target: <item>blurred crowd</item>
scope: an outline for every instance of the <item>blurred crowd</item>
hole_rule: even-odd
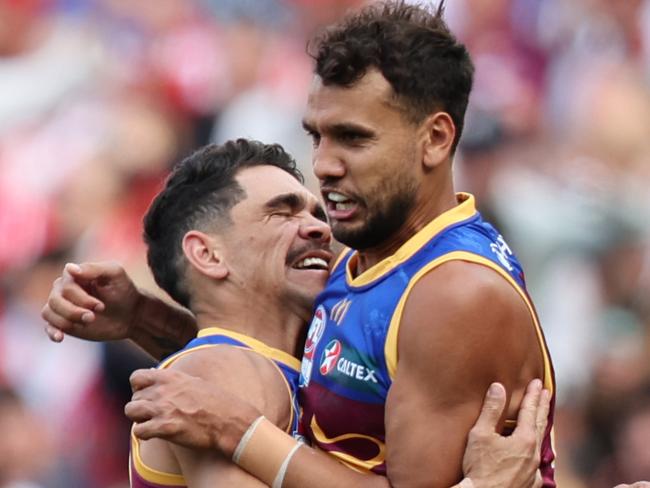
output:
[[[52,283],[67,261],[118,259],[142,287],[156,290],[145,263],[140,218],[173,163],[197,146],[243,136],[282,144],[296,157],[313,189],[317,189],[310,170],[310,142],[302,133],[300,119],[311,77],[311,63],[304,50],[308,37],[362,0],[0,0],[0,488],[127,487],[128,426],[121,409],[130,396],[128,376],[133,369],[153,362],[130,343],[91,344],[68,337],[57,345],[46,338],[40,313]],[[447,20],[473,56],[477,73],[464,138],[455,160],[457,189],[476,193],[480,210],[500,228],[526,268],[529,291],[535,300],[555,363],[558,386],[556,439],[558,486],[573,488],[611,487],[618,482],[650,479],[650,0],[447,0]]]

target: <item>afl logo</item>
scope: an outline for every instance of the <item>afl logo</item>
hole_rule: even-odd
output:
[[[332,340],[324,349],[321,359],[321,363],[319,371],[323,375],[327,375],[333,370],[337,363],[341,353],[342,349],[341,343],[337,340]]]
[[[327,320],[327,315],[324,306],[320,305],[316,310],[308,331],[301,367],[301,373],[299,379],[299,386],[304,387],[308,386],[311,378],[312,369],[314,362],[314,357],[318,344],[322,337]]]
[[[305,343],[305,347],[304,351],[306,355],[312,355],[322,336],[325,328],[326,320],[326,312],[324,306],[320,305],[316,310],[308,331],[308,335]]]

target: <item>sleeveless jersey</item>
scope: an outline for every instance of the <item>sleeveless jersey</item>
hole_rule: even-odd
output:
[[[189,342],[184,348],[165,359],[159,364],[158,368],[166,368],[179,358],[198,350],[219,345],[227,345],[252,350],[272,361],[282,375],[286,382],[287,390],[291,404],[291,418],[286,431],[294,437],[298,437],[299,415],[298,397],[297,393],[300,363],[297,359],[283,351],[268,346],[262,342],[245,335],[215,327],[200,330],[196,338]],[[144,463],[140,455],[138,439],[131,433],[131,450],[129,462],[129,471],[131,488],[154,488],[187,487],[183,475],[163,472],[152,468]]]
[[[553,369],[536,313],[526,291],[522,268],[501,235],[476,212],[473,195],[458,194],[459,205],[437,217],[393,254],[355,278],[350,271],[356,258],[356,252],[346,251],[333,270],[325,290],[317,297],[314,317],[309,327],[300,376],[302,416],[302,432],[313,444],[354,469],[386,475],[384,412],[387,395],[397,368],[397,340],[402,311],[410,291],[420,278],[437,266],[452,260],[470,261],[491,268],[511,284],[525,302],[533,319],[544,362],[544,384],[553,394],[549,424],[542,448],[541,469],[545,487],[555,487],[551,435],[555,394]]]

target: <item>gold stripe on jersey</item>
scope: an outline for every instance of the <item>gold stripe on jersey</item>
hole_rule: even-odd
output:
[[[346,256],[350,253],[351,249],[352,248],[346,247],[340,252],[340,253],[337,257],[333,265],[330,270],[330,273],[334,272],[335,269],[339,266]]]
[[[316,420],[316,416],[314,413],[310,425],[314,439],[321,444],[333,444],[344,440],[355,439],[365,439],[376,445],[378,449],[378,454],[370,460],[363,460],[343,452],[335,451],[324,451],[328,454],[331,455],[341,462],[355,471],[364,472],[364,470],[368,472],[373,468],[380,465],[385,462],[385,456],[386,450],[385,443],[371,436],[355,433],[344,434],[330,438],[321,429]]]
[[[409,294],[420,278],[430,271],[444,263],[455,260],[471,262],[485,266],[494,270],[510,283],[524,301],[533,319],[538,341],[543,358],[544,368],[544,387],[553,393],[554,388],[550,363],[550,358],[536,312],[526,293],[510,275],[498,265],[485,257],[465,251],[454,251],[437,258],[429,263],[414,275],[399,301],[390,323],[384,350],[387,368],[390,378],[394,381],[398,359],[397,347],[399,328],[405,304]]]
[[[216,327],[211,327],[199,330],[197,337],[201,337],[218,334],[232,338],[247,345],[250,349],[239,345],[223,344],[203,344],[173,355],[160,363],[158,369],[164,369],[170,367],[173,363],[182,357],[200,350],[220,346],[235,347],[242,350],[258,354],[269,360],[282,379],[289,395],[290,411],[291,415],[285,431],[290,434],[294,419],[298,413],[293,410],[293,391],[281,369],[274,361],[279,361],[297,371],[300,371],[300,363],[297,359],[283,351],[270,347],[262,342],[240,333]],[[132,459],[135,470],[146,481],[168,486],[185,486],[186,482],[183,474],[169,473],[153,469],[145,464],[140,455],[139,439],[131,432]]]
[[[346,270],[346,282],[353,286],[364,286],[380,278],[397,266],[407,261],[436,235],[451,225],[466,220],[476,214],[475,200],[472,195],[465,193],[456,193],[458,205],[440,215],[430,222],[399,248],[395,253],[376,264],[355,278],[351,266],[355,265],[358,255],[356,251],[349,261]]]
[[[352,301],[346,298],[336,303],[332,308],[330,315],[330,319],[334,321],[338,325],[340,325],[352,302]]]
[[[146,465],[141,458],[139,440],[131,430],[131,453],[134,469],[144,480],[148,482],[166,486],[184,486],[186,483],[182,474],[169,473],[154,469]]]
[[[249,346],[253,350],[268,358],[282,363],[299,372],[301,365],[300,360],[285,352],[267,345],[263,342],[246,335],[229,330],[216,327],[210,327],[199,330],[197,337],[202,337],[212,335],[221,335],[230,337]]]

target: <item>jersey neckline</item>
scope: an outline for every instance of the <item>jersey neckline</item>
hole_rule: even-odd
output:
[[[434,237],[450,226],[468,219],[476,214],[476,209],[474,196],[468,193],[458,192],[456,196],[458,205],[441,214],[430,222],[401,246],[395,253],[381,261],[354,278],[351,268],[355,265],[358,258],[358,251],[353,251],[345,263],[346,283],[352,287],[360,287],[368,285],[378,280],[409,259]]]

